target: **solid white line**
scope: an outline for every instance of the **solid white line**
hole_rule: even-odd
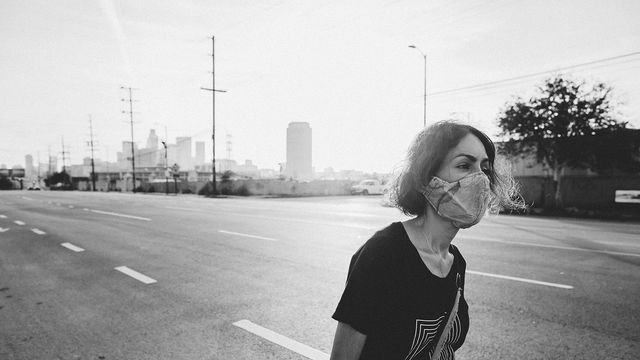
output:
[[[43,231],[36,228],[32,228],[31,230],[35,233],[39,235],[46,235],[46,232]]]
[[[617,252],[604,250],[586,249],[574,247],[551,245],[537,244],[525,242],[514,241],[494,239],[482,237],[468,236],[461,236],[462,239],[465,239],[481,241],[494,242],[508,244],[536,247],[557,249],[588,252],[599,253],[614,255],[640,257],[640,254],[636,253]]]
[[[85,251],[84,249],[67,242],[63,243],[60,244],[60,245],[66,248],[75,252],[80,252]]]
[[[147,218],[130,215],[116,213],[104,211],[90,209],[92,210],[89,211],[100,214],[116,216],[121,217],[134,219],[139,220],[147,221],[151,221],[151,219]]]
[[[123,273],[133,278],[146,284],[150,284],[158,282],[156,280],[129,268],[125,266],[115,267],[114,269]]]
[[[279,345],[297,353],[309,359],[316,360],[329,360],[329,355],[306,345],[279,334],[273,331],[260,326],[245,319],[233,323],[233,325],[259,336],[278,345]]]
[[[0,215],[0,218],[6,219],[8,217],[5,215]]]
[[[25,225],[25,223],[21,221],[17,220],[15,221],[14,222],[14,223],[21,226]]]
[[[219,230],[220,233],[222,233],[239,236],[245,237],[258,239],[272,241],[279,241],[276,239],[253,235],[240,233],[222,230]]]
[[[534,280],[516,277],[494,274],[482,272],[467,270],[466,273],[468,273],[485,276],[522,282],[530,283],[534,284],[547,286],[560,288],[565,289],[573,289],[573,286],[554,283],[545,282]]]
[[[174,207],[170,206],[166,206],[163,208],[179,210],[193,211],[200,212],[204,212],[200,209],[194,208]]]

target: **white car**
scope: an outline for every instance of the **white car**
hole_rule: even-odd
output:
[[[368,180],[363,180],[358,184],[351,187],[351,194],[360,194],[364,195],[375,194],[383,194],[384,187],[379,180],[373,179],[366,179]]]

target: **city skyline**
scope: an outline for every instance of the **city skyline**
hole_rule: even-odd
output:
[[[557,68],[579,80],[603,81],[613,87],[621,118],[635,128],[640,127],[640,66],[640,25],[635,19],[640,3],[632,1],[601,2],[597,1],[485,2],[415,1],[321,2],[274,1],[257,4],[224,2],[217,4],[159,2],[136,4],[123,1],[65,2],[64,6],[46,1],[7,1],[0,3],[0,52],[0,72],[5,86],[0,89],[5,104],[0,110],[0,161],[9,167],[23,163],[25,154],[46,160],[49,145],[53,155],[60,155],[60,139],[64,136],[72,164],[89,155],[89,113],[92,117],[97,150],[95,156],[113,162],[123,139],[131,139],[128,111],[128,94],[119,87],[133,86],[134,141],[142,145],[146,135],[143,129],[155,128],[160,138],[192,137],[193,141],[205,141],[205,159],[211,156],[211,96],[199,88],[210,84],[211,55],[210,36],[216,35],[216,86],[228,92],[216,96],[216,154],[225,154],[225,134],[233,134],[235,159],[251,159],[262,167],[275,169],[286,159],[286,145],[282,140],[288,122],[305,121],[314,125],[314,167],[390,172],[402,162],[409,142],[423,126],[423,56],[408,45],[414,45],[427,55],[427,124],[449,117],[464,119],[493,137],[499,132],[494,121],[502,106],[515,95],[526,96]]]

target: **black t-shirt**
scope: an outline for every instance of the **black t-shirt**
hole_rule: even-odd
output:
[[[448,319],[457,292],[456,279],[459,273],[460,278],[459,282],[463,288],[466,263],[457,248],[451,244],[449,250],[454,256],[454,262],[448,275],[444,278],[437,277],[428,270],[400,222],[396,222],[376,233],[354,254],[351,260],[346,287],[333,317],[337,321],[345,323],[368,336],[359,360],[381,359],[386,360],[419,360],[430,359],[431,354]],[[442,360],[455,358],[453,352],[461,346],[469,328],[468,306],[465,300],[463,291],[459,303],[458,313],[445,342],[441,355]]]

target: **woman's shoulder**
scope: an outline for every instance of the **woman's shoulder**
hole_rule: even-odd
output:
[[[402,242],[406,236],[403,226],[400,222],[395,222],[374,233],[362,246],[357,252],[365,252],[372,255],[384,256],[385,254],[389,254],[394,252],[401,248]]]

